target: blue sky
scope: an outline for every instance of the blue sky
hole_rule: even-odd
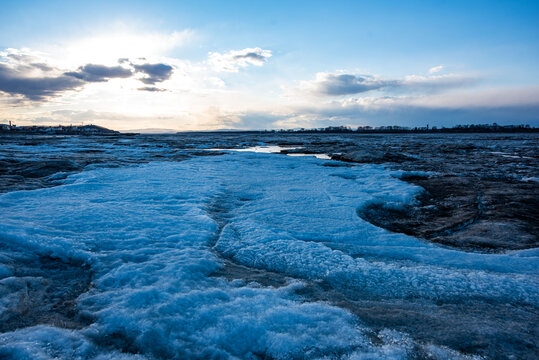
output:
[[[440,126],[466,123],[539,124],[539,2],[495,1],[272,1],[191,1],[114,2],[19,1],[2,2],[0,16],[0,118],[22,124],[93,123],[119,129],[158,127],[179,130],[233,128],[285,128],[339,125],[388,125],[423,126],[427,123]]]

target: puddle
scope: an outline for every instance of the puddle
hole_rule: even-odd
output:
[[[265,145],[263,146],[257,146],[245,148],[240,148],[218,149],[205,149],[211,151],[232,151],[245,152],[268,153],[282,153],[282,151],[293,150],[301,148],[299,147],[284,146],[274,145]],[[313,156],[319,159],[327,160],[331,160],[331,157],[327,154],[319,154],[297,153],[287,153],[284,155],[300,157],[301,156]]]
[[[313,156],[319,159],[327,160],[331,160],[331,158],[329,155],[325,154],[316,154],[298,153],[289,153],[288,156],[298,156],[296,157],[303,156]]]

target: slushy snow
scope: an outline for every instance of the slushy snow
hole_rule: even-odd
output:
[[[408,335],[389,330],[378,335],[382,342],[372,343],[369,329],[347,311],[327,303],[307,301],[297,293],[308,281],[323,281],[351,298],[374,299],[424,298],[437,300],[481,298],[491,302],[539,306],[538,251],[532,250],[497,255],[469,253],[437,246],[405,235],[392,233],[361,220],[356,211],[372,201],[398,206],[411,202],[421,189],[397,179],[398,175],[379,166],[364,165],[348,168],[323,166],[325,160],[241,152],[212,157],[200,157],[182,162],[156,162],[136,167],[97,169],[70,176],[66,185],[41,190],[12,192],[0,196],[0,278],[1,312],[13,310],[32,278],[16,276],[16,254],[33,254],[89,267],[93,283],[77,300],[77,310],[92,321],[91,325],[73,330],[41,325],[13,330],[0,335],[0,357],[45,359],[240,358],[408,358],[416,345]],[[286,286],[275,287],[214,276],[226,259],[253,269],[277,272],[288,278]],[[463,356],[451,350],[426,344],[423,350],[437,359]]]

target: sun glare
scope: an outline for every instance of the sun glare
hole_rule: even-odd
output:
[[[63,67],[70,68],[78,66],[87,63],[96,63],[110,65],[116,64],[121,59],[153,58],[165,56],[167,52],[186,43],[192,34],[192,30],[184,30],[182,31],[176,31],[168,34],[154,33],[139,33],[126,31],[122,31],[111,33],[102,33],[78,39],[75,41],[71,41],[64,45],[61,52],[54,51],[49,53],[62,54],[61,58],[56,59]]]

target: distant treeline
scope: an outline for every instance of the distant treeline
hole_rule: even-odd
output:
[[[458,125],[449,128],[432,126],[420,127],[386,126],[375,127],[367,126],[362,126],[355,128],[344,126],[332,126],[323,128],[305,129],[306,128],[294,129],[268,130],[268,132],[289,133],[502,133],[539,132],[539,128],[531,127],[528,125],[499,125],[495,123],[493,124],[465,125]]]
[[[30,126],[17,126],[10,123],[8,124],[0,124],[0,133],[11,133],[34,134],[70,135],[106,135],[117,134],[119,132],[95,125],[85,125],[75,126],[71,125],[67,126],[60,125],[56,126],[40,126],[36,125]]]

